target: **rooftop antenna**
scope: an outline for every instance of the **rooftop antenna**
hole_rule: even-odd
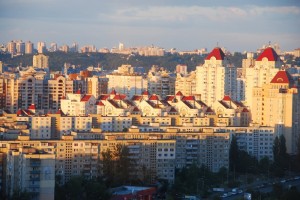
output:
[[[269,41],[269,47],[271,47],[271,41]]]

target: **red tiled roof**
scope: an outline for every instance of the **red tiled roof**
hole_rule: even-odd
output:
[[[213,111],[209,106],[206,110],[206,113],[213,113]]]
[[[248,112],[250,111],[246,108],[245,108],[241,111],[244,112]]]
[[[178,91],[176,94],[176,96],[183,96],[183,95],[181,91]]]
[[[260,54],[256,60],[257,61],[262,61],[262,59],[266,57],[268,60],[269,61],[276,61],[278,60],[278,56],[274,49],[270,47],[267,48]]]
[[[109,94],[113,94],[116,95],[116,93],[115,89],[112,89],[111,93]]]
[[[219,47],[216,48],[215,47],[205,59],[205,60],[209,60],[212,58],[210,57],[215,57],[217,61],[218,60],[224,60],[225,55],[221,48],[217,48]]]
[[[27,108],[30,110],[35,110],[36,108],[34,104],[32,104]]]
[[[22,109],[19,109],[16,114],[19,116],[22,115],[24,115],[24,111],[23,113]]]
[[[271,83],[280,83],[280,84],[284,83],[289,84],[293,82],[293,80],[289,73],[286,71],[281,71],[283,70],[277,72],[277,73],[271,81]]]
[[[140,110],[136,107],[134,107],[133,111],[135,112],[139,112]]]
[[[225,95],[222,100],[225,101],[231,101],[231,99],[229,95]]]
[[[144,90],[142,93],[142,95],[149,95],[149,94],[148,90]]]
[[[193,96],[185,96],[181,99],[184,101],[194,101],[195,99],[195,97]]]
[[[165,100],[167,101],[171,101],[176,97],[174,96],[173,96],[169,95],[171,96],[166,96]]]
[[[149,100],[159,100],[158,96],[154,94],[150,96]]]
[[[81,99],[82,103],[84,101],[85,102],[89,100],[92,96],[93,95],[84,95]]]
[[[143,97],[138,95],[134,95],[131,99],[133,101],[138,101],[142,99]]]
[[[122,94],[116,94],[113,99],[116,100],[122,100],[126,98],[126,95]]]
[[[99,99],[102,100],[107,100],[109,97],[109,95],[100,95]]]
[[[173,107],[172,106],[169,112],[175,113],[176,112],[177,114],[177,110]]]
[[[103,102],[102,101],[98,101],[97,105],[100,106],[104,106]]]

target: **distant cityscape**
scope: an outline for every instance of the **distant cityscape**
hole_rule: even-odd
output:
[[[239,66],[232,65],[228,57],[231,53],[228,49],[218,46],[208,51],[205,47],[189,51],[178,51],[174,48],[169,50],[154,45],[141,47],[127,47],[121,42],[117,48],[97,48],[93,45],[85,45],[81,47],[75,42],[71,45],[59,46],[55,43],[38,42],[36,46],[31,41],[14,40],[0,46],[0,54],[10,54],[12,58],[32,54],[32,66],[9,66],[0,59],[0,196],[9,199],[18,191],[27,191],[32,199],[55,199],[56,187],[66,185],[73,177],[81,176],[89,180],[100,179],[110,182],[111,199],[124,199],[117,188],[137,181],[141,187],[128,187],[127,199],[153,199],[158,190],[154,185],[161,181],[170,185],[176,185],[176,172],[194,166],[203,167],[212,173],[218,173],[225,168],[228,183],[229,173],[236,173],[234,160],[231,153],[234,140],[239,150],[258,162],[265,159],[273,163],[277,162],[276,152],[273,148],[280,137],[284,136],[286,154],[292,158],[300,154],[300,65],[286,63],[286,56],[296,61],[300,59],[300,48],[286,51],[280,49],[279,45],[270,43],[257,48],[257,52],[241,52],[245,56]],[[190,72],[187,65],[178,63],[175,72],[154,64],[149,71],[143,73],[139,67],[124,63],[115,70],[106,72],[101,66],[84,66],[78,73],[76,63],[67,63],[58,71],[49,70],[49,53],[57,51],[68,53],[106,53],[147,56],[163,56],[167,54],[192,55],[205,56],[204,62]],[[134,197],[132,190],[140,191],[141,198]],[[213,188],[224,188],[228,186],[216,186]]]
[[[153,45],[149,46],[137,47],[128,47],[123,43],[119,42],[118,47],[113,47],[110,49],[105,47],[103,48],[98,48],[94,45],[84,45],[80,47],[76,41],[70,45],[64,44],[60,46],[54,41],[47,45],[46,42],[37,42],[36,49],[33,42],[29,41],[25,42],[21,40],[13,40],[5,44],[0,44],[0,52],[7,52],[13,56],[17,56],[26,54],[30,54],[51,52],[55,52],[59,51],[67,53],[69,52],[90,53],[97,53],[95,52],[104,53],[113,53],[130,55],[131,54],[136,54],[144,56],[163,56],[167,53],[177,53],[180,55],[188,54],[191,55],[200,55],[209,53],[205,47],[199,49],[184,51],[179,51],[175,48],[170,49],[166,50],[162,47],[155,46]],[[257,49],[256,53],[261,53],[266,47],[271,46],[275,50],[278,55],[284,55],[288,54],[297,57],[299,57],[300,52],[299,48],[292,50],[282,51],[279,44],[275,42],[272,46],[269,41],[269,44],[265,44],[261,47]],[[231,52],[224,47],[222,47],[222,51],[227,54]]]

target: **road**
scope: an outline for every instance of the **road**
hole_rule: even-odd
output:
[[[262,193],[267,193],[272,192],[273,188],[273,184],[277,184],[275,183],[281,184],[284,188],[288,188],[293,186],[297,187],[298,190],[300,190],[300,177],[296,179],[287,179],[279,181],[266,183],[264,184],[258,184],[250,187],[244,188],[243,187],[243,191],[246,191],[247,189],[251,189],[255,191],[258,191]],[[244,196],[244,193],[240,193],[242,194],[236,194],[225,197],[221,198],[225,200],[232,200],[240,198]],[[222,195],[221,193],[220,195]]]

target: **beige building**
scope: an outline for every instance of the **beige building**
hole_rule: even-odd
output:
[[[299,127],[300,121],[300,105],[299,86],[295,85],[290,74],[286,71],[278,71],[276,75],[273,78],[268,84],[264,84],[261,88],[254,88],[252,97],[253,101],[252,108],[252,119],[254,123],[260,124],[264,126],[272,126],[276,128],[277,135],[283,134],[286,140],[287,150],[288,153],[293,154],[297,152],[297,148],[296,144],[300,135],[300,131]]]
[[[189,74],[185,74],[177,73],[177,75],[175,85],[175,93],[178,93],[176,92],[181,91],[183,95],[187,95],[187,96],[191,95],[195,95],[196,93],[196,71],[193,71]]]
[[[48,153],[42,152],[35,148],[30,146],[9,143],[3,143],[3,141],[0,145],[0,151],[6,154],[6,166],[5,175],[5,192],[8,196],[12,196],[16,190],[27,191],[31,195],[31,199],[46,200],[54,200],[55,176],[55,155],[52,153]]]
[[[170,73],[165,70],[159,70],[157,66],[152,66],[152,67],[149,71],[147,77],[148,86],[147,88],[149,93],[158,95],[163,99],[168,95],[174,95],[175,91],[175,77],[172,76],[171,73]]]
[[[268,47],[259,55],[255,62],[255,65],[251,67],[246,68],[245,80],[245,104],[250,107],[250,110],[253,103],[253,98],[252,100],[253,92],[253,88],[262,88],[263,85],[269,83],[281,67],[282,63],[279,57],[273,48],[269,47]]]
[[[35,45],[31,42],[29,41],[25,43],[25,54],[33,54],[34,46]]]
[[[49,68],[49,56],[47,56],[43,54],[36,54],[38,55],[34,55],[33,58],[33,67],[47,69]]]
[[[91,94],[92,95],[97,99],[102,94],[107,94],[108,92],[108,78],[104,77],[92,76],[94,77],[88,77],[86,81],[87,83],[87,94]]]

